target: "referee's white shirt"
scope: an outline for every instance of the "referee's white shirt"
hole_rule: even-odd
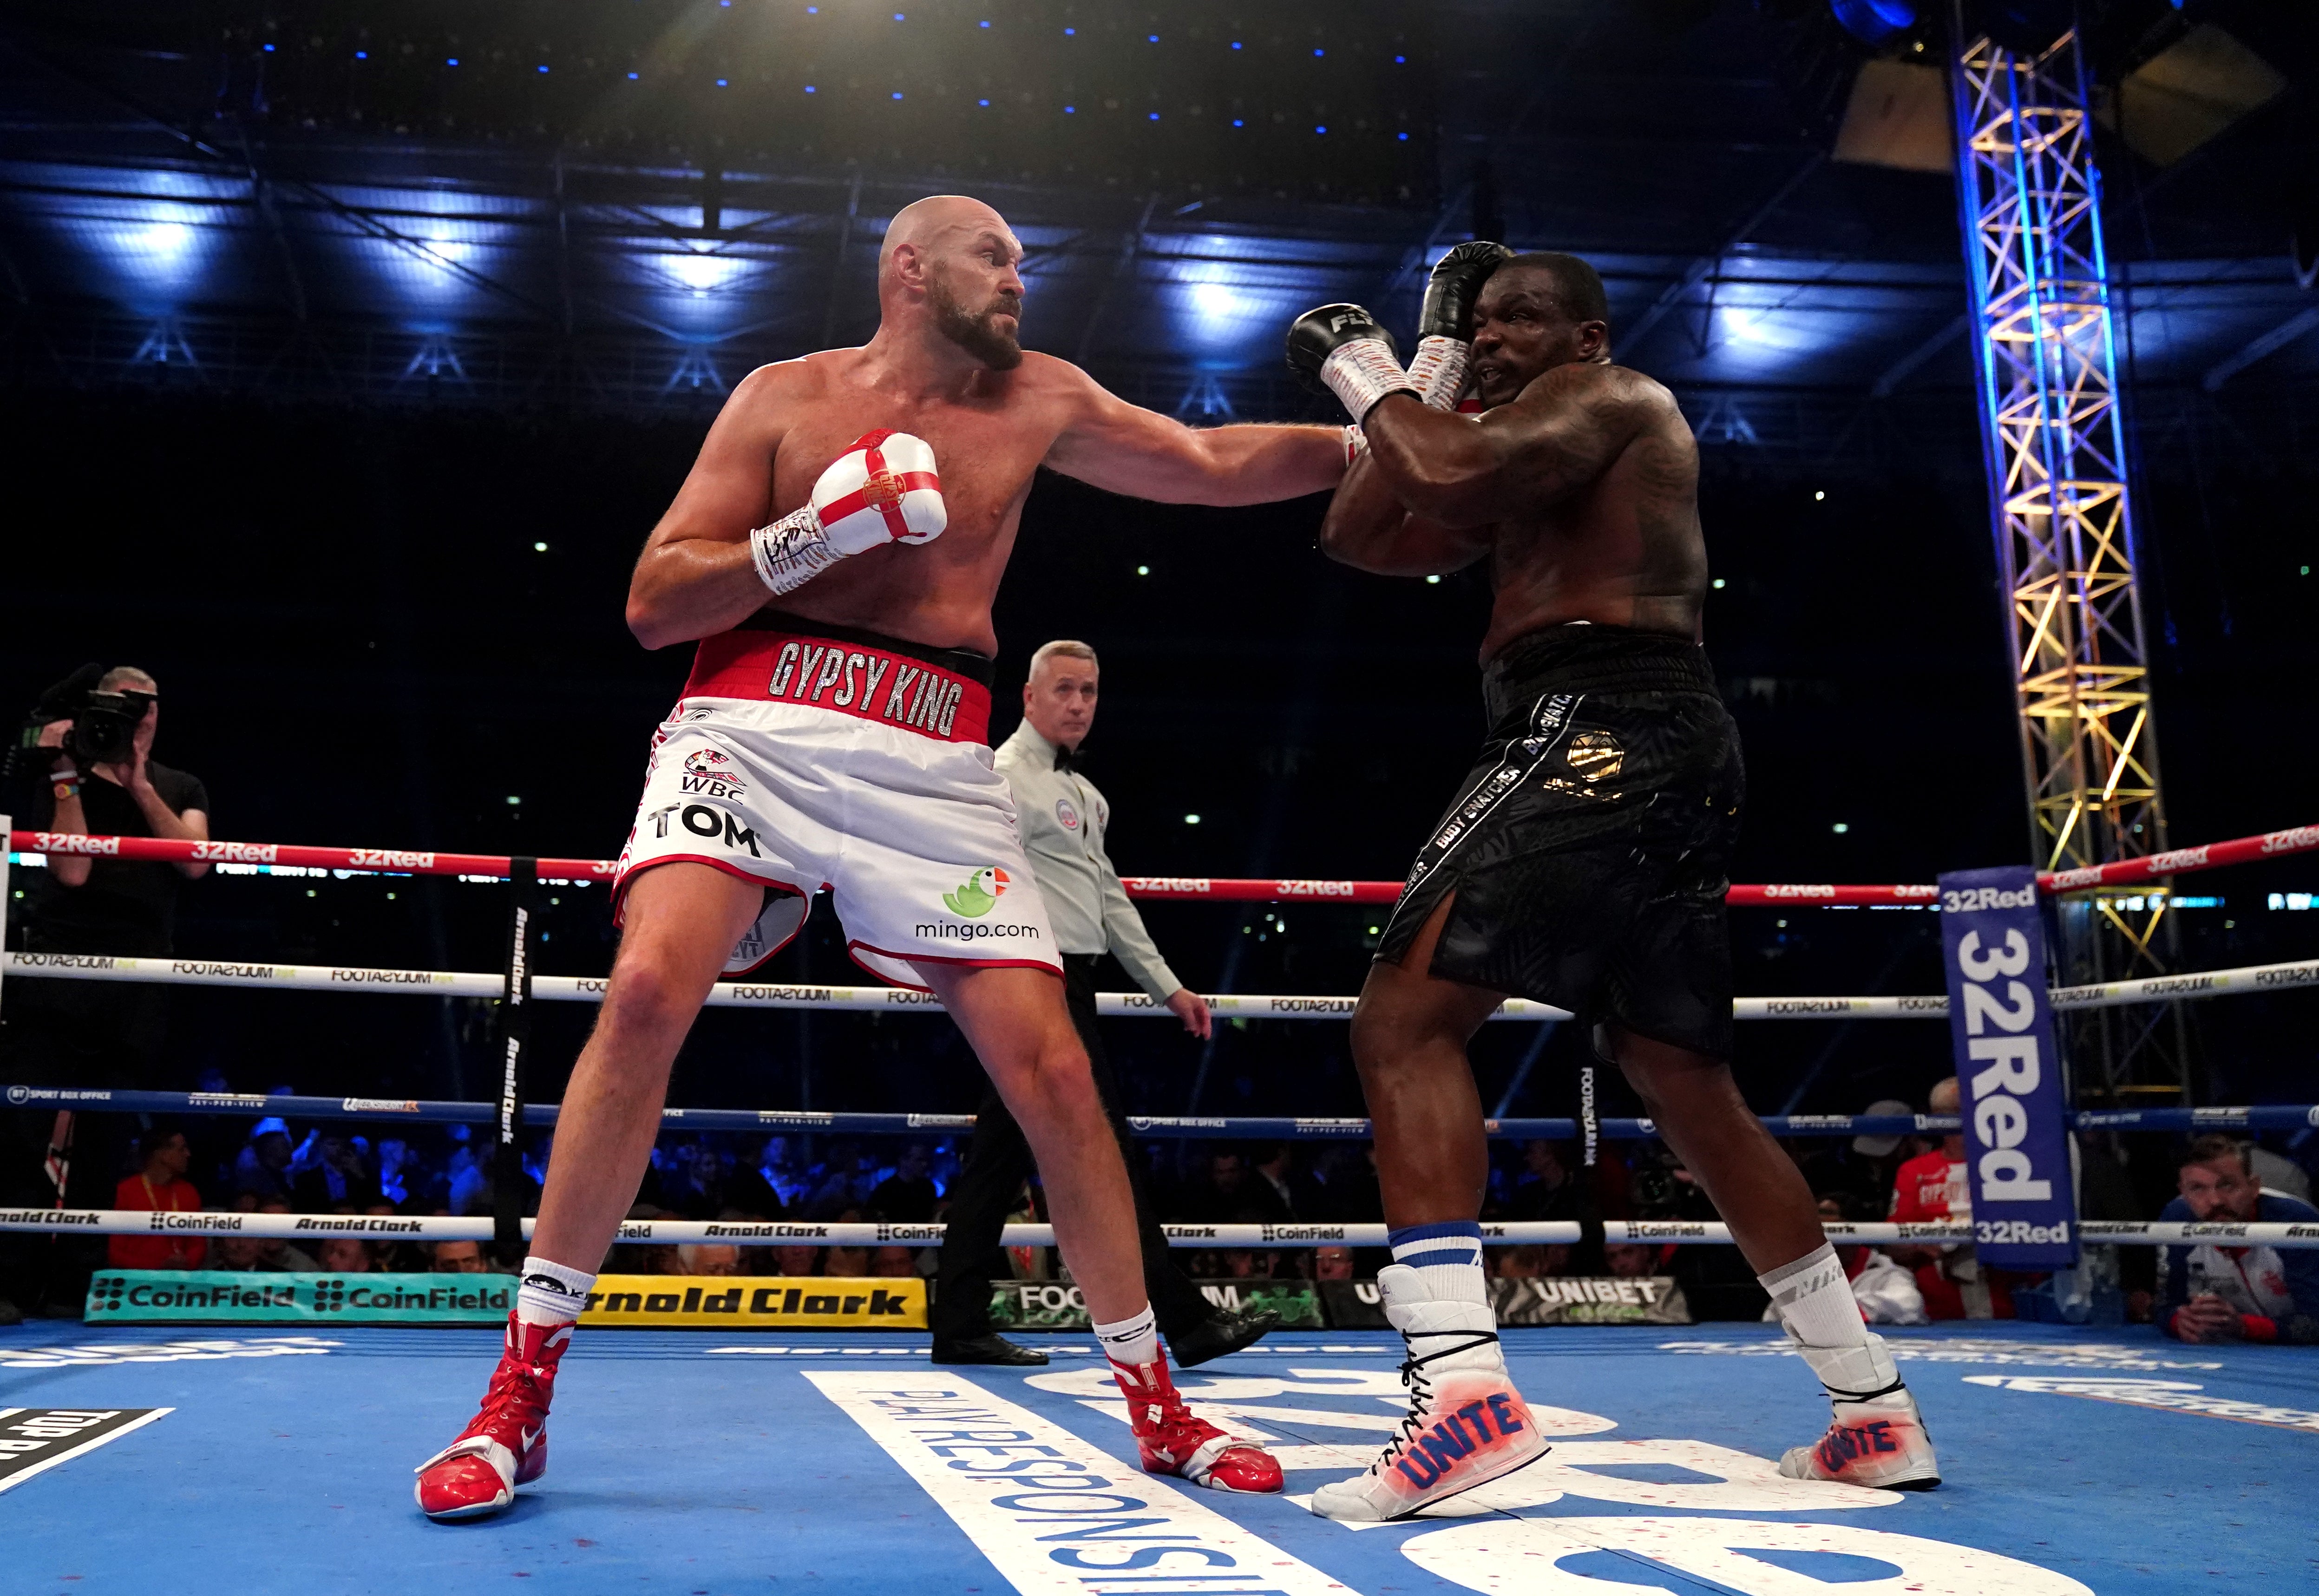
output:
[[[1183,986],[1160,957],[1105,851],[1104,838],[1109,817],[1108,804],[1099,790],[1080,773],[1056,770],[1058,746],[1040,735],[1026,718],[995,753],[996,770],[1007,780],[1016,807],[1022,843],[1029,856],[1060,951],[1087,956],[1110,951],[1146,994],[1162,1002]]]

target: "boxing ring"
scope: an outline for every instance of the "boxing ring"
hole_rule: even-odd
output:
[[[1923,1496],[1778,1479],[1772,1460],[1825,1422],[1814,1383],[1768,1325],[1509,1329],[1508,1360],[1554,1440],[1544,1462],[1415,1521],[1354,1529],[1302,1510],[1317,1483],[1365,1464],[1403,1411],[1398,1338],[1375,1331],[1288,1331],[1182,1376],[1192,1402],[1275,1449],[1288,1474],[1288,1500],[1216,1494],[1141,1474],[1091,1338],[1045,1337],[1046,1369],[936,1368],[920,1334],[591,1331],[575,1341],[558,1394],[550,1473],[498,1519],[430,1526],[409,1506],[410,1467],[468,1416],[498,1335],[474,1329],[126,1327],[48,1321],[0,1330],[0,1591],[141,1590],[157,1577],[194,1595],[402,1589],[424,1579],[536,1580],[568,1591],[739,1591],[1370,1592],[1417,1589],[1603,1596],[1640,1590],[1701,1596],[1981,1596],[2295,1590],[2319,1579],[2309,1505],[2319,1466],[2319,1355],[2296,1347],[2173,1344],[2148,1330],[1999,1321],[1887,1330],[1943,1454],[1945,1484]],[[586,1002],[601,998],[602,980],[536,975],[8,954],[0,978],[46,978]],[[556,1105],[5,1086],[10,1105],[80,1112],[263,1114],[322,1121],[553,1127]],[[12,849],[215,861],[249,870],[608,881],[602,862],[14,834]],[[667,1129],[929,1137],[966,1132],[970,1115],[672,1108]],[[2054,990],[2056,1009],[2224,997],[2319,985],[2319,960]],[[624,1226],[623,1241],[939,1245],[939,1225],[727,1225],[655,1220]],[[2053,881],[2048,891],[2131,887],[2186,870],[2319,849],[2319,828],[2300,828]],[[2319,1105],[2080,1110],[2077,1129],[2195,1131],[2319,1126]],[[1368,1133],[1359,1118],[1155,1117],[1132,1121],[1138,1136],[1343,1141]],[[1139,880],[1141,897],[1385,903],[1391,883]],[[939,1006],[922,993],[728,981],[712,1003],[863,1013]],[[1945,996],[1741,999],[1747,1021],[1945,1018]],[[2319,1245],[2319,1227],[2080,1223],[2089,1242]],[[1177,1246],[1378,1245],[1382,1226],[1173,1226]],[[1930,887],[1735,888],[1734,903],[1935,906]],[[1784,1137],[1947,1132],[1956,1121],[1915,1116],[1778,1115],[1764,1123]],[[1340,1023],[1350,997],[1218,994],[1219,1016]],[[1496,1138],[1649,1137],[1645,1119],[1501,1118]],[[11,1231],[147,1231],[150,1214],[59,1210],[0,1215]],[[1715,1223],[1605,1222],[1605,1241],[1725,1242]],[[505,1218],[397,1219],[397,1239],[504,1238]],[[299,1215],[180,1215],[184,1233],[294,1234]],[[1963,1240],[1963,1226],[1829,1225],[1838,1242]],[[1495,1243],[1577,1240],[1575,1223],[1492,1226]],[[1107,994],[1101,1012],[1126,1018],[1165,1014],[1141,996]],[[1015,1226],[1008,1245],[1047,1244],[1046,1227]],[[1562,1018],[1530,1003],[1498,1018]]]

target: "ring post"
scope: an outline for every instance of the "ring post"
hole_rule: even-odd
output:
[[[517,857],[510,861],[510,905],[508,954],[499,1025],[503,1075],[498,1097],[493,1174],[495,1244],[503,1248],[522,1246],[522,1159],[519,1137],[525,1112],[524,1087],[529,1034],[532,953],[536,915],[537,858]]]
[[[0,981],[4,981],[6,961],[5,957],[6,914],[6,906],[12,901],[9,896],[10,870],[13,854],[13,816],[0,812]],[[0,1005],[0,1013],[5,1013],[5,1005]]]
[[[2035,870],[2021,866],[1942,873],[1939,879],[1942,935],[1954,1059],[1960,1090],[1972,1220],[1981,1266],[2040,1272],[2073,1268],[2080,1261],[2069,1130],[2071,1122],[2047,984],[2047,953]]]

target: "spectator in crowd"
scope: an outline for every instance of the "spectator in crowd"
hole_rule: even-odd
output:
[[[138,1172],[119,1182],[111,1205],[117,1209],[141,1212],[195,1212],[201,1208],[200,1194],[185,1177],[192,1155],[186,1137],[174,1122],[157,1120],[140,1140],[140,1165]],[[108,1238],[108,1262],[114,1268],[180,1270],[203,1268],[208,1243],[199,1236],[167,1233],[144,1236],[120,1235]]]
[[[806,1206],[807,1217],[817,1222],[827,1222],[844,1211],[858,1210],[868,1198],[871,1171],[867,1169],[858,1147],[850,1141],[838,1141],[832,1146],[820,1179]]]
[[[2244,1145],[2249,1165],[2262,1189],[2306,1203],[2312,1202],[2313,1193],[2310,1176],[2299,1164],[2256,1141],[2250,1141]]]
[[[1242,1154],[1233,1150],[1220,1150],[1211,1152],[1205,1181],[1187,1194],[1186,1204],[1188,1223],[1285,1222],[1288,1217],[1285,1204],[1271,1187],[1251,1173]]]
[[[373,1273],[374,1266],[370,1244],[357,1237],[332,1235],[320,1240],[314,1255],[319,1272],[329,1274]]]
[[[1577,1220],[1578,1216],[1577,1186],[1561,1155],[1563,1150],[1542,1138],[1527,1141],[1523,1148],[1524,1171],[1507,1205],[1507,1218],[1520,1222]]]
[[[1889,1255],[1904,1267],[1913,1269],[1926,1312],[1932,1321],[2011,1319],[2016,1316],[2008,1287],[2013,1278],[1983,1268],[1971,1242],[1906,1243],[1890,1248]],[[1972,1213],[1966,1174],[1964,1138],[1960,1131],[1945,1135],[1939,1148],[1903,1162],[1896,1175],[1889,1216],[1895,1222],[1921,1223],[1970,1221]],[[1937,1115],[1956,1115],[1961,1096],[1955,1077],[1938,1081],[1928,1096],[1928,1112]]]
[[[1912,1135],[1896,1133],[1881,1135],[1862,1134],[1835,1144],[1820,1139],[1808,1141],[1796,1150],[1797,1161],[1815,1192],[1842,1194],[1856,1213],[1880,1213],[1887,1204],[1899,1165],[1929,1145]],[[1874,1101],[1860,1111],[1863,1117],[1915,1116],[1914,1107],[1907,1102],[1890,1098]]]
[[[443,1240],[432,1244],[429,1269],[435,1273],[459,1273],[467,1274],[496,1272],[484,1256],[481,1244],[474,1240]]]
[[[303,1212],[327,1213],[346,1205],[360,1208],[382,1202],[383,1194],[370,1160],[368,1142],[362,1136],[313,1130],[293,1156],[289,1168],[291,1198]]]
[[[871,1190],[868,1207],[886,1222],[895,1223],[922,1223],[931,1222],[936,1203],[942,1195],[930,1175],[930,1150],[923,1143],[907,1143],[902,1150],[894,1172]]]
[[[869,1274],[869,1249],[860,1245],[844,1246],[832,1245],[826,1250],[822,1271],[826,1276],[834,1277],[863,1277]],[[836,1224],[854,1224],[862,1222],[863,1215],[859,1208],[848,1207],[835,1214],[830,1222]]]
[[[261,1199],[288,1199],[291,1195],[291,1165],[294,1150],[285,1122],[277,1117],[266,1117],[254,1126],[235,1160],[234,1188],[237,1195],[249,1195]]]
[[[768,1249],[774,1263],[772,1273],[787,1276],[810,1276],[819,1273],[819,1248],[808,1245],[797,1246],[779,1246]]]
[[[1611,1276],[1625,1278],[1640,1278],[1651,1276],[1658,1271],[1660,1249],[1650,1245],[1629,1243],[1608,1244],[1604,1249],[1606,1267]]]
[[[1528,1244],[1503,1249],[1496,1261],[1496,1276],[1501,1278],[1515,1279],[1536,1278],[1561,1275],[1566,1270],[1570,1249],[1560,1245]]]
[[[312,1255],[284,1238],[271,1238],[260,1241],[258,1268],[269,1272],[317,1273],[320,1266]],[[286,1215],[294,1212],[286,1199],[278,1197],[254,1199],[246,1197],[238,1201],[254,1201],[256,1213],[267,1215]]]
[[[918,1275],[917,1258],[908,1248],[894,1246],[878,1249],[871,1259],[868,1272],[872,1278],[913,1278]]]
[[[683,1276],[729,1276],[743,1273],[740,1248],[728,1244],[680,1244],[675,1249],[675,1266],[672,1273]]]
[[[1340,1246],[1328,1246],[1315,1249],[1313,1259],[1313,1278],[1317,1281],[1349,1281],[1354,1278],[1354,1259],[1352,1249]]]
[[[1318,1213],[1322,1204],[1315,1200],[1320,1192],[1312,1178],[1295,1169],[1295,1145],[1283,1140],[1259,1150],[1251,1167],[1257,1178],[1274,1194],[1287,1222],[1311,1222]]]
[[[2187,1342],[2254,1341],[2319,1345],[2319,1249],[2282,1249],[2265,1244],[2241,1247],[2204,1240],[2189,1245],[2170,1245],[2161,1249],[2162,1273],[2155,1321],[2164,1333]],[[2319,1209],[2299,1199],[2260,1188],[2244,1144],[2228,1136],[2210,1133],[2193,1140],[2178,1170],[2179,1195],[2161,1212],[2161,1222],[2212,1223],[2319,1222]]]

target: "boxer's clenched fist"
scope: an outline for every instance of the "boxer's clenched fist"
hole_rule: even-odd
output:
[[[931,446],[913,435],[880,429],[865,435],[818,477],[805,507],[749,535],[753,558],[761,581],[776,595],[792,591],[840,559],[889,542],[921,544],[939,537],[946,526],[946,509]]]
[[[1427,405],[1442,410],[1455,410],[1464,386],[1470,350],[1473,307],[1484,284],[1513,252],[1500,243],[1476,239],[1458,244],[1447,252],[1432,267],[1421,308],[1417,350],[1410,364],[1409,374]]]
[[[1358,424],[1378,401],[1393,392],[1417,392],[1403,371],[1391,336],[1365,308],[1346,302],[1320,307],[1305,313],[1292,325],[1286,338],[1286,362],[1299,375],[1336,393]]]

